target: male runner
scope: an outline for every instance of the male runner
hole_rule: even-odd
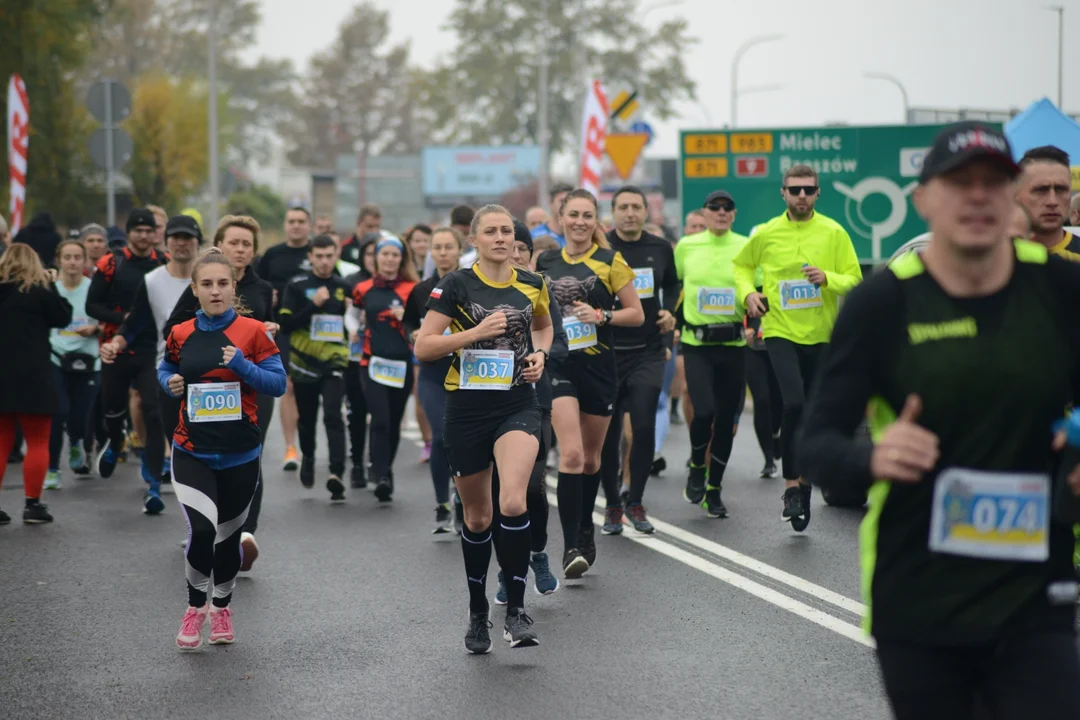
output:
[[[1080,262],[1080,239],[1064,230],[1069,214],[1071,186],[1070,162],[1068,154],[1052,145],[1029,149],[1018,163],[1022,171],[1017,184],[1017,201],[1026,211],[1032,226],[1032,239],[1046,247],[1053,254],[1075,262]]]
[[[363,267],[362,258],[363,249],[366,243],[362,242],[366,235],[380,233],[382,220],[382,214],[380,208],[375,205],[364,205],[360,210],[357,220],[356,233],[342,242],[341,247],[341,259],[356,266]]]
[[[560,248],[565,247],[566,241],[559,219],[563,202],[568,194],[574,189],[571,185],[564,183],[556,183],[549,189],[549,213],[546,221],[531,230],[534,241],[541,236],[548,236],[555,239]]]

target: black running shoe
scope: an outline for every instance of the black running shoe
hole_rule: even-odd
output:
[[[594,565],[596,560],[595,530],[595,526],[590,523],[589,527],[579,529],[578,536],[578,548],[581,554],[590,566]]]
[[[766,463],[760,473],[760,477],[763,479],[775,479],[778,475],[776,464],[771,460]]]
[[[313,488],[314,484],[314,458],[305,456],[302,460],[300,471],[300,478],[302,485],[306,488]]]
[[[449,534],[453,532],[452,513],[449,504],[439,504],[435,511],[435,525],[432,534]]]
[[[647,518],[645,508],[639,503],[627,505],[626,514],[630,519],[635,530],[640,533],[651,534],[655,532],[655,528]]]
[[[0,525],[8,525],[11,521],[11,517],[6,513],[0,510]]]
[[[23,510],[23,524],[43,524],[53,522],[53,516],[49,513],[46,505],[39,502],[27,507]]]
[[[783,521],[789,521],[795,518],[800,518],[806,514],[804,503],[805,495],[800,487],[791,487],[786,489],[783,496],[784,506],[782,517]]]
[[[650,470],[650,475],[655,476],[659,476],[667,467],[666,459],[662,456],[656,456],[653,461]]]
[[[380,502],[389,502],[392,500],[393,488],[392,480],[388,477],[381,477],[375,487],[374,494]]]
[[[510,642],[510,648],[534,647],[539,645],[538,637],[533,628],[533,621],[525,612],[523,608],[508,608],[503,633],[504,639]]]
[[[337,502],[345,500],[345,487],[340,477],[332,474],[327,481],[326,486],[327,490],[331,493],[331,501]]]
[[[708,517],[713,518],[724,518],[728,517],[728,511],[721,498],[721,489],[717,487],[708,486],[702,506],[705,510]]]
[[[808,527],[811,515],[811,485],[807,483],[802,483],[798,489],[801,493],[804,513],[800,517],[796,517],[791,519],[792,528],[797,532],[802,532]]]
[[[564,577],[568,579],[578,579],[589,569],[590,564],[578,549],[571,548],[565,551],[563,557],[563,563]]]
[[[350,482],[352,489],[362,489],[366,488],[367,484],[366,474],[362,463],[352,465]]]
[[[487,611],[478,613],[470,613],[469,624],[464,641],[466,650],[472,654],[486,654],[490,652],[492,645],[489,630],[492,626]]]
[[[689,469],[687,482],[684,492],[684,498],[689,504],[698,505],[703,501],[705,495],[706,471],[706,467],[695,467],[691,465]]]

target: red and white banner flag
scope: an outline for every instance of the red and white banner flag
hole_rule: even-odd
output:
[[[9,231],[13,238],[21,227],[26,196],[26,180],[29,137],[29,103],[25,83],[16,73],[11,76],[8,89],[7,112],[7,129],[10,184]]]
[[[585,106],[583,121],[582,142],[579,186],[590,191],[595,196],[599,196],[602,159],[604,154],[609,110],[608,101],[603,87],[600,81],[594,80],[591,84]]]

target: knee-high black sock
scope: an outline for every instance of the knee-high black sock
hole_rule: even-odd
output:
[[[598,495],[600,484],[600,472],[582,475],[582,491],[581,528],[588,528],[592,526],[592,513]],[[618,498],[617,491],[614,497]]]
[[[576,549],[578,544],[577,539],[581,521],[582,511],[582,491],[581,484],[584,477],[580,474],[560,472],[558,473],[557,492],[559,515],[564,537],[564,551],[570,549]]]
[[[480,612],[487,612],[489,607],[486,595],[486,578],[490,562],[492,545],[490,527],[479,533],[474,533],[466,527],[462,531],[462,546],[470,598],[470,611],[475,613]]]
[[[530,520],[531,551],[535,553],[544,551],[547,543],[547,526],[549,514],[549,505],[546,493],[543,488],[530,488],[527,493],[527,507]]]
[[[524,608],[524,598],[530,553],[529,549],[531,539],[529,514],[527,512],[518,516],[502,518],[501,527],[501,560],[507,594],[508,608]]]

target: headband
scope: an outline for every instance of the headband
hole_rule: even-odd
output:
[[[381,251],[385,247],[389,246],[396,247],[404,255],[404,245],[400,240],[395,237],[388,237],[380,240],[376,245],[376,254]]]

